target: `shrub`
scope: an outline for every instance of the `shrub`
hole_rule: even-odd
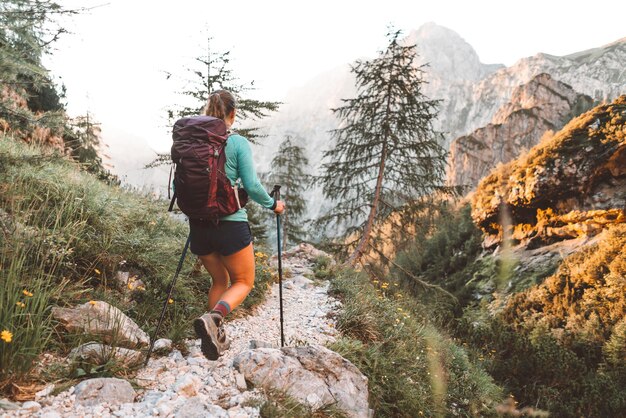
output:
[[[378,289],[363,275],[350,270],[341,270],[331,282],[332,292],[343,300],[344,306],[338,318],[338,327],[345,336],[331,345],[331,349],[337,351],[357,366],[369,379],[370,403],[378,416],[409,417],[448,415],[467,416],[490,415],[493,407],[501,398],[500,390],[486,373],[473,365],[464,350],[442,335],[426,321],[423,311],[414,301],[405,301],[397,286],[387,282],[379,282]]]

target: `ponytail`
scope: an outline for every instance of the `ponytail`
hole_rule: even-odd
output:
[[[205,115],[210,116],[224,120],[236,107],[236,102],[234,96],[229,92],[225,90],[217,90],[209,95],[208,101],[205,110]]]

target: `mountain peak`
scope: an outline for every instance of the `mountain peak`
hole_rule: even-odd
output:
[[[500,67],[482,64],[474,48],[461,37],[457,32],[433,22],[424,23],[419,29],[410,32],[403,41],[407,44],[416,44],[422,62],[429,64],[431,73],[445,74],[447,80],[452,81],[466,80],[471,81],[477,81]]]

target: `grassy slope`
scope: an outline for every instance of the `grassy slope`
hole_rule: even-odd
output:
[[[471,354],[483,363],[492,376],[524,406],[536,406],[558,417],[580,416],[601,417],[626,415],[626,339],[624,332],[626,328],[626,226],[617,222],[600,224],[603,232],[595,238],[595,243],[566,257],[541,258],[532,269],[526,269],[528,260],[515,260],[516,251],[508,251],[504,244],[498,254],[485,253],[481,247],[482,233],[472,224],[468,206],[457,211],[443,212],[434,229],[418,237],[406,251],[398,256],[397,261],[410,275],[399,269],[392,272],[413,296],[427,306],[431,316],[472,348]],[[593,167],[604,167],[607,158],[623,146],[626,133],[624,126],[626,95],[613,104],[600,106],[572,121],[564,129],[531,150],[519,159],[499,167],[482,181],[473,199],[474,222],[497,222],[498,192],[509,204],[520,203],[512,199],[525,189],[523,179],[534,187],[519,211],[532,203],[538,207],[560,207],[560,192],[578,190],[581,178],[561,173],[562,166],[573,165],[589,177]],[[423,290],[412,275],[442,287],[458,296],[459,305],[445,304]],[[534,174],[544,172],[545,166],[550,174],[532,181]],[[492,233],[500,227],[494,223],[484,230]],[[565,179],[558,188],[552,178]],[[600,122],[594,130],[587,126],[596,120]],[[555,163],[563,160],[576,160],[571,164]],[[517,194],[511,193],[514,185],[518,185]],[[593,152],[581,150],[592,145]]]
[[[494,407],[502,398],[501,390],[483,370],[470,361],[465,350],[428,323],[423,307],[409,298],[404,298],[397,285],[377,280],[372,282],[364,275],[351,270],[342,270],[335,273],[331,283],[333,291],[343,302],[344,306],[337,320],[343,338],[330,347],[354,363],[369,378],[370,404],[378,417],[489,416],[493,414]]]
[[[57,154],[46,154],[39,150],[0,135],[0,266],[0,278],[4,284],[0,289],[0,330],[13,332],[12,342],[0,341],[0,359],[2,366],[0,376],[0,391],[12,379],[29,379],[28,372],[40,352],[49,350],[64,355],[77,343],[50,322],[50,306],[74,305],[96,299],[108,301],[121,309],[149,333],[153,331],[187,235],[187,225],[169,217],[166,203],[113,186],[106,185],[91,175],[80,170],[78,165]],[[190,334],[189,321],[206,308],[206,292],[210,280],[206,272],[194,273],[192,257],[188,257],[180,277],[160,335],[179,342]],[[258,262],[256,285],[244,308],[260,302],[272,277],[267,264],[267,256]],[[146,283],[145,289],[126,293],[114,281],[117,270],[128,271]],[[33,314],[38,320],[35,325],[32,320]],[[23,290],[34,294],[29,297]]]

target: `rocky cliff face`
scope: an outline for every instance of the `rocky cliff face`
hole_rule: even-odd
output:
[[[537,144],[546,131],[560,130],[570,119],[591,108],[593,101],[589,96],[576,93],[570,86],[554,79],[548,74],[543,73],[535,77],[529,82],[515,89],[509,102],[499,109],[490,123],[468,135],[461,136],[453,141],[450,147],[448,182],[454,185],[462,185],[472,188],[499,163],[505,163],[515,158],[522,152],[531,148]]]
[[[507,234],[516,242],[532,248],[566,239],[593,236],[602,231],[607,224],[626,222],[626,94],[609,104],[598,106],[573,120],[551,138],[547,138],[520,158],[497,168],[480,182],[472,199],[472,217],[487,235],[485,242],[486,247],[497,245]]]
[[[526,99],[516,101],[512,98],[514,91],[521,85],[527,84],[535,77],[543,73],[550,74],[553,79],[569,84],[574,91],[590,96],[595,100],[611,100],[626,91],[626,73],[623,69],[626,58],[626,38],[607,46],[563,57],[540,54],[522,59],[511,67],[483,64],[472,47],[453,31],[431,23],[409,34],[405,42],[417,43],[420,60],[416,65],[427,63],[425,92],[430,98],[441,99],[439,121],[435,127],[446,133],[445,147],[449,146],[451,140],[467,134],[490,123],[498,111],[509,103],[519,102],[522,110],[529,107]],[[322,152],[332,146],[329,130],[337,128],[338,122],[329,109],[341,105],[341,98],[354,97],[354,80],[347,65],[338,67],[292,91],[277,114],[263,122],[268,139],[263,146],[257,147],[255,153],[261,170],[269,171],[271,160],[284,136],[288,134],[300,138],[311,162],[310,172],[317,173]],[[314,216],[321,210],[322,200],[320,189],[313,189],[308,192],[310,216]],[[540,126],[531,128],[539,131]]]

